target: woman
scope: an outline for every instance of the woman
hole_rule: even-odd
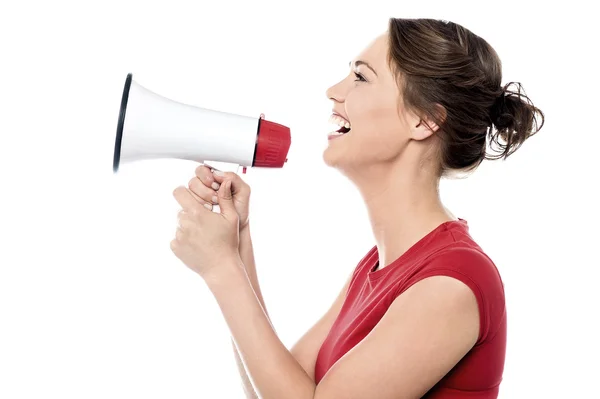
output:
[[[517,92],[501,84],[501,63],[495,51],[482,39],[456,23],[426,19],[391,19],[386,33],[375,39],[351,65],[349,74],[326,92],[333,103],[332,121],[341,128],[332,134],[323,156],[326,164],[339,170],[356,185],[365,201],[376,243],[355,268],[327,313],[289,350],[279,340],[268,319],[256,275],[249,227],[248,208],[250,189],[235,173],[219,173],[201,165],[187,187],[178,187],[173,194],[182,207],[177,232],[170,248],[187,266],[201,275],[214,295],[231,330],[239,366],[248,397],[299,399],[497,398],[504,366],[506,338],[506,317],[503,285],[494,263],[469,235],[467,221],[453,216],[441,203],[438,192],[439,179],[454,172],[474,170],[484,159],[505,158],[542,127],[544,114],[530,103],[517,84]],[[495,154],[486,152],[486,139],[490,142]],[[221,213],[209,212],[218,202]]]

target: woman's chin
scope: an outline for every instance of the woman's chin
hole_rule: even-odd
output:
[[[339,152],[332,148],[328,146],[323,152],[322,157],[325,164],[330,167],[336,167],[339,163],[341,157],[340,156]]]

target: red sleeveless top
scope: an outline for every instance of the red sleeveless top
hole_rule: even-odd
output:
[[[506,344],[506,319],[504,289],[501,278],[494,264],[470,236],[467,221],[460,219],[443,223],[424,237],[388,266],[377,270],[378,256],[377,248],[373,247],[360,261],[354,271],[342,308],[318,354],[315,367],[315,383],[319,382],[334,363],[366,336],[382,317],[396,297],[400,295],[412,285],[427,277],[439,275],[449,276],[458,279],[470,287],[477,299],[480,316],[480,333],[476,344],[458,364],[423,397],[429,399],[497,399],[504,367]]]

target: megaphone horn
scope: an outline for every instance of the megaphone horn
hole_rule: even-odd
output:
[[[262,167],[281,168],[287,160],[287,156],[291,142],[290,129],[280,124],[265,120],[263,114],[257,118],[196,107],[171,100],[150,91],[134,81],[130,72],[126,79],[122,96],[115,141],[113,164],[113,173],[117,172],[121,164],[146,159],[173,158],[203,162],[208,160],[235,164],[246,167]]]

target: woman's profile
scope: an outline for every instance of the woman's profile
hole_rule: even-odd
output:
[[[237,174],[218,172],[201,165],[187,187],[176,188],[174,195],[183,208],[172,250],[186,265],[203,277],[216,299],[231,331],[236,358],[248,398],[285,399],[388,399],[411,398],[448,399],[468,398],[497,399],[504,370],[507,320],[503,282],[494,262],[470,235],[467,221],[453,215],[441,202],[438,187],[441,178],[474,170],[486,159],[505,159],[543,126],[544,115],[523,92],[521,83],[503,83],[500,57],[484,39],[455,23],[440,20],[391,18],[386,32],[378,37],[351,62],[348,74],[325,92],[332,104],[331,122],[336,125],[322,159],[355,184],[366,205],[376,245],[358,261],[351,274],[341,278],[339,295],[327,311],[289,351],[280,341],[270,323],[257,278],[248,215],[250,188]],[[218,203],[222,213],[209,211]]]

